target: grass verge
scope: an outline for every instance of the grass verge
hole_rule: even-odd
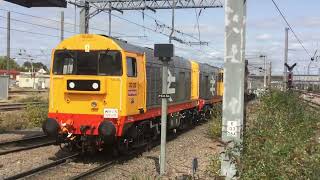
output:
[[[0,132],[2,132],[12,130],[16,130],[28,128],[41,127],[42,123],[47,117],[48,107],[46,107],[48,106],[28,104],[26,109],[17,111],[4,112],[0,114]]]
[[[289,92],[272,91],[260,98],[260,106],[255,113],[256,117],[248,122],[249,128],[247,130],[244,138],[243,151],[241,158],[241,162],[238,166],[241,179],[318,179],[320,175],[320,112],[313,110],[299,98],[297,93]]]
[[[214,105],[212,112],[213,112],[213,116],[209,123],[210,124],[208,129],[207,134],[208,134],[210,138],[215,139],[220,138],[221,136],[222,117],[222,106],[223,105],[219,104],[215,106]]]
[[[217,139],[221,138],[222,117],[222,104],[217,104],[219,105],[214,106],[212,112],[213,110],[213,116],[211,120],[209,122],[209,127],[207,131],[207,135],[211,138],[213,139]],[[220,158],[219,160],[220,155],[218,154],[213,154],[208,157],[209,159],[209,164],[206,169],[206,174],[208,174],[208,176],[213,178],[216,179],[220,176]]]

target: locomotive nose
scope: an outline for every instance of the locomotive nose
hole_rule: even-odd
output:
[[[58,135],[59,128],[60,128],[58,123],[55,119],[49,118],[43,123],[43,124],[42,128],[44,133],[51,137],[57,137]]]

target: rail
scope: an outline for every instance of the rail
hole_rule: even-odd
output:
[[[75,176],[69,179],[70,180],[77,180],[82,179],[89,176],[99,172],[100,171],[104,169],[106,169],[111,166],[111,165],[115,163],[115,161],[110,161],[98,166],[99,167],[94,168],[82,173]]]
[[[313,99],[318,98],[320,99],[320,93],[316,92],[300,91],[303,96],[302,98],[304,102],[308,104],[311,107],[318,110],[320,108],[320,104],[313,101]]]
[[[32,149],[42,147],[51,145],[55,143],[56,141],[49,138],[48,136],[44,135],[38,135],[40,136],[35,136],[18,140],[5,142],[0,143],[0,155],[3,155],[16,152]]]
[[[7,111],[20,110],[25,108],[29,105],[36,105],[45,106],[49,103],[35,102],[29,102],[27,103],[12,103],[0,104],[0,112],[3,111]]]
[[[44,92],[48,92],[48,90],[10,90],[9,93],[35,93]]]
[[[3,179],[8,180],[13,180],[17,179],[22,178],[36,174],[51,168],[62,164],[65,163],[71,162],[71,161],[76,159],[80,154],[78,153],[71,155],[57,160],[53,162],[40,166],[35,168],[18,174],[5,178]]]

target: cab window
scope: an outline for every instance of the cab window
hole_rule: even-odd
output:
[[[117,76],[121,76],[122,74],[122,65],[121,60],[120,53],[116,52],[110,52],[110,51],[106,53],[101,53],[99,54],[98,65],[98,75],[102,75]]]
[[[107,50],[92,51],[88,52],[77,50],[57,50],[54,55],[53,70],[52,74],[59,75],[66,75],[70,74],[75,75],[91,75],[112,76],[122,76],[122,67],[121,54],[119,51]]]
[[[137,77],[137,66],[136,59],[131,57],[127,57],[127,76],[130,77]]]

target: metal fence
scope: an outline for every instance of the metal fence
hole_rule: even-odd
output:
[[[9,83],[9,76],[0,76],[0,100],[6,100],[8,99],[9,91],[8,87]]]

